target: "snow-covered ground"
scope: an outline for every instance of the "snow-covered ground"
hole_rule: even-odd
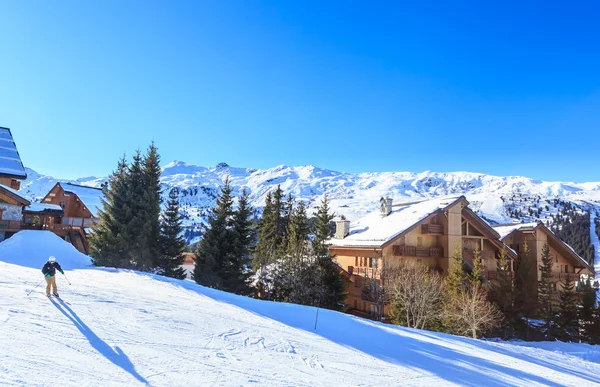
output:
[[[58,284],[62,300],[48,300],[39,287],[28,298],[27,294],[42,278],[39,268],[22,257],[24,266],[0,262],[0,385],[79,386],[240,386],[260,385],[271,386],[430,386],[460,385],[473,386],[583,386],[600,384],[600,349],[589,345],[554,343],[507,343],[484,341],[386,325],[331,311],[319,310],[317,330],[315,326],[316,308],[256,300],[201,287],[190,281],[180,281],[130,271],[98,268],[66,270],[71,286],[58,274]],[[58,241],[37,248],[48,252],[58,248]]]

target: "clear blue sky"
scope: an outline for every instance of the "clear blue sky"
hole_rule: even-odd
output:
[[[496,2],[256,1],[25,1],[0,1],[0,126],[11,127],[25,165],[41,172],[69,178],[110,173],[120,155],[156,141],[165,163],[175,159],[210,167],[222,161],[235,166],[265,168],[281,164],[298,165],[310,164],[342,171],[469,171],[567,181],[600,181],[598,146],[600,140],[600,5],[596,2],[500,1]]]

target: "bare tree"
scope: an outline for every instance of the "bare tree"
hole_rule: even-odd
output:
[[[454,299],[451,307],[444,308],[444,319],[448,322],[450,322],[456,333],[463,335],[471,335],[474,339],[483,332],[498,326],[502,322],[503,316],[494,304],[490,303],[487,299],[487,293],[485,289],[482,285],[475,284],[470,288],[459,292]]]
[[[375,304],[376,306],[376,320],[382,320],[385,306],[389,300],[388,293],[390,293],[395,279],[397,275],[398,268],[397,264],[392,263],[390,259],[374,259],[374,264],[370,271],[367,271],[366,277],[367,283],[362,293],[363,298]]]
[[[424,329],[430,321],[440,314],[443,294],[443,282],[441,276],[437,273],[430,270],[427,266],[416,263],[401,263],[395,271],[395,276],[390,294],[391,302],[397,316],[402,317],[401,320],[409,327]]]

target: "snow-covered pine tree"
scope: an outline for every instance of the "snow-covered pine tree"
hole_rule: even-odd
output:
[[[325,193],[316,214],[313,225],[314,242],[313,243],[313,252],[316,262],[317,272],[319,277],[320,287],[320,306],[329,309],[340,310],[343,308],[345,299],[347,295],[343,282],[340,268],[330,255],[326,242],[331,236],[332,232],[331,223],[335,215],[330,212],[328,198]]]
[[[185,271],[181,266],[185,260],[183,254],[187,246],[182,235],[183,230],[181,216],[179,212],[179,200],[177,188],[173,188],[169,194],[169,198],[166,209],[162,215],[160,233],[160,252],[157,264],[157,268],[158,274],[173,278],[182,279],[186,277]]]
[[[538,283],[538,291],[539,313],[540,318],[544,321],[544,328],[546,337],[550,339],[554,338],[555,336],[556,288],[556,282],[553,281],[552,274],[552,267],[553,263],[549,245],[545,243],[542,249],[542,265],[540,265],[541,277]]]
[[[162,192],[160,180],[161,175],[160,160],[160,156],[153,140],[143,159],[143,172],[145,179],[145,185],[146,191],[145,196],[149,226],[147,242],[150,256],[148,259],[152,268],[156,267],[159,259],[159,255],[161,239],[160,235],[161,229],[160,219],[162,199]]]
[[[579,327],[577,305],[577,299],[574,291],[575,285],[568,275],[567,275],[559,295],[558,315],[557,322],[559,327],[558,336],[562,341],[578,341],[579,333]]]
[[[108,183],[104,188],[104,197],[102,201],[103,208],[99,212],[100,222],[89,236],[90,251],[95,266],[102,266],[122,268],[127,268],[131,267],[129,252],[131,237],[129,226],[131,212],[128,179],[129,167],[124,155],[119,161],[116,169],[109,178]]]
[[[231,222],[233,211],[233,198],[229,178],[227,177],[222,186],[216,200],[216,207],[210,210],[208,216],[208,223],[204,228],[203,236],[198,246],[196,263],[194,273],[194,280],[201,285],[219,289],[223,289],[224,285],[224,277],[227,277],[226,271],[233,254],[232,244],[233,242],[233,234],[231,230]]]
[[[248,279],[251,273],[251,269],[250,248],[254,241],[253,218],[254,209],[250,206],[249,192],[245,189],[243,189],[239,198],[237,207],[233,214],[232,222],[233,240],[233,253],[230,268],[230,274],[225,287],[230,289],[230,291],[239,294],[249,294]]]

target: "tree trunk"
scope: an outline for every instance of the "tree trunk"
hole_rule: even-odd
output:
[[[472,334],[474,339],[477,339],[477,334],[475,333],[477,333],[475,328],[472,328]]]

